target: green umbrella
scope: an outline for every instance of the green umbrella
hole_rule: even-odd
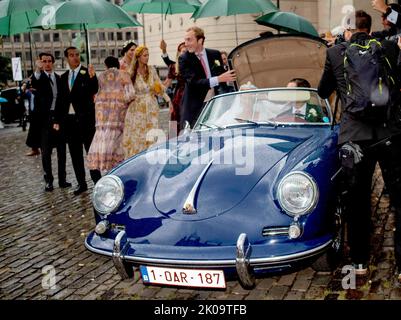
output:
[[[294,13],[290,12],[283,12],[278,12],[266,14],[254,20],[259,24],[271,27],[280,31],[284,31],[290,33],[301,33],[317,37],[319,36],[317,31],[314,27],[309,21],[302,17]]]
[[[201,6],[201,2],[197,0],[126,0],[123,5],[122,8],[127,11],[139,13],[155,13],[163,15],[172,14],[189,13],[194,12],[197,8]],[[163,17],[161,21],[162,33],[162,39],[163,37]]]
[[[214,16],[227,16],[234,15],[235,23],[235,27],[236,41],[238,46],[238,35],[236,19],[237,14],[264,13],[269,13],[278,11],[278,8],[269,0],[207,0],[202,6],[198,8],[191,18],[197,19],[200,18]]]
[[[0,18],[12,15],[17,13],[21,13],[34,10],[39,11],[45,6],[51,4],[53,4],[60,1],[56,0],[4,0],[0,0]]]
[[[87,49],[87,55],[88,63],[90,63],[90,49],[89,44],[88,29],[95,28],[118,28],[142,26],[139,22],[118,6],[115,5],[105,0],[73,0],[65,2],[59,3],[52,6],[52,15],[42,13],[31,26],[46,29],[84,29],[85,33]]]
[[[31,10],[33,11],[22,12],[13,14],[0,18],[0,35],[9,36],[16,34],[23,33],[31,31],[30,25],[34,22],[41,12],[37,10]]]
[[[10,36],[16,34],[22,33],[29,32],[29,36],[31,59],[31,64],[33,67],[32,52],[30,26],[34,20],[38,17],[41,12],[42,8],[50,3],[56,3],[60,0],[28,0],[0,0],[0,35],[6,36]]]

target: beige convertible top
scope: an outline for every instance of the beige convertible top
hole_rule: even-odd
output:
[[[284,87],[293,78],[303,78],[309,81],[312,87],[316,88],[323,72],[327,47],[320,41],[313,39],[295,35],[293,36],[274,36],[256,39],[239,46],[230,53],[233,67],[236,71],[238,87],[249,81],[259,88]]]

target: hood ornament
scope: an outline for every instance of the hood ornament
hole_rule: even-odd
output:
[[[195,206],[195,197],[202,180],[210,167],[213,161],[213,158],[204,169],[198,178],[190,192],[183,206],[182,211],[185,214],[196,214],[197,210]]]

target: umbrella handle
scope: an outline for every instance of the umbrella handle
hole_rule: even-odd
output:
[[[83,24],[84,31],[85,33],[86,45],[86,49],[87,63],[88,65],[91,64],[90,57],[90,47],[88,31],[86,24]]]

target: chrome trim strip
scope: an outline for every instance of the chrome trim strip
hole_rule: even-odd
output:
[[[127,279],[130,277],[125,269],[123,261],[124,261],[124,257],[123,255],[126,249],[128,248],[129,244],[127,240],[126,234],[125,231],[120,231],[117,235],[115,239],[113,249],[112,258],[114,265],[122,279]]]
[[[145,263],[172,266],[182,265],[183,266],[201,266],[230,267],[234,267],[236,263],[236,260],[213,260],[209,261],[205,260],[178,260],[160,259],[137,257],[128,256],[122,255],[122,259],[135,263]],[[315,255],[322,251],[326,247],[332,243],[332,239],[322,245],[313,249],[303,252],[290,255],[281,256],[275,257],[261,258],[255,259],[250,259],[250,265],[255,266],[267,264],[272,264],[293,261]],[[85,246],[92,252],[106,256],[113,256],[112,252],[102,250],[90,247],[91,246],[85,242]]]
[[[288,237],[289,227],[279,227],[277,228],[264,228],[262,231],[262,235],[265,236],[270,236],[283,235],[287,235]]]
[[[195,183],[186,200],[183,206],[182,210],[184,214],[193,214],[197,213],[197,210],[195,206],[195,199],[196,193],[203,178],[213,162],[213,158],[206,167],[205,167]]]
[[[236,268],[239,279],[242,285],[246,288],[250,288],[254,287],[255,283],[255,279],[252,273],[252,270],[250,266],[250,258],[252,250],[251,244],[250,244],[246,234],[242,233],[238,238],[236,248],[237,246]]]

